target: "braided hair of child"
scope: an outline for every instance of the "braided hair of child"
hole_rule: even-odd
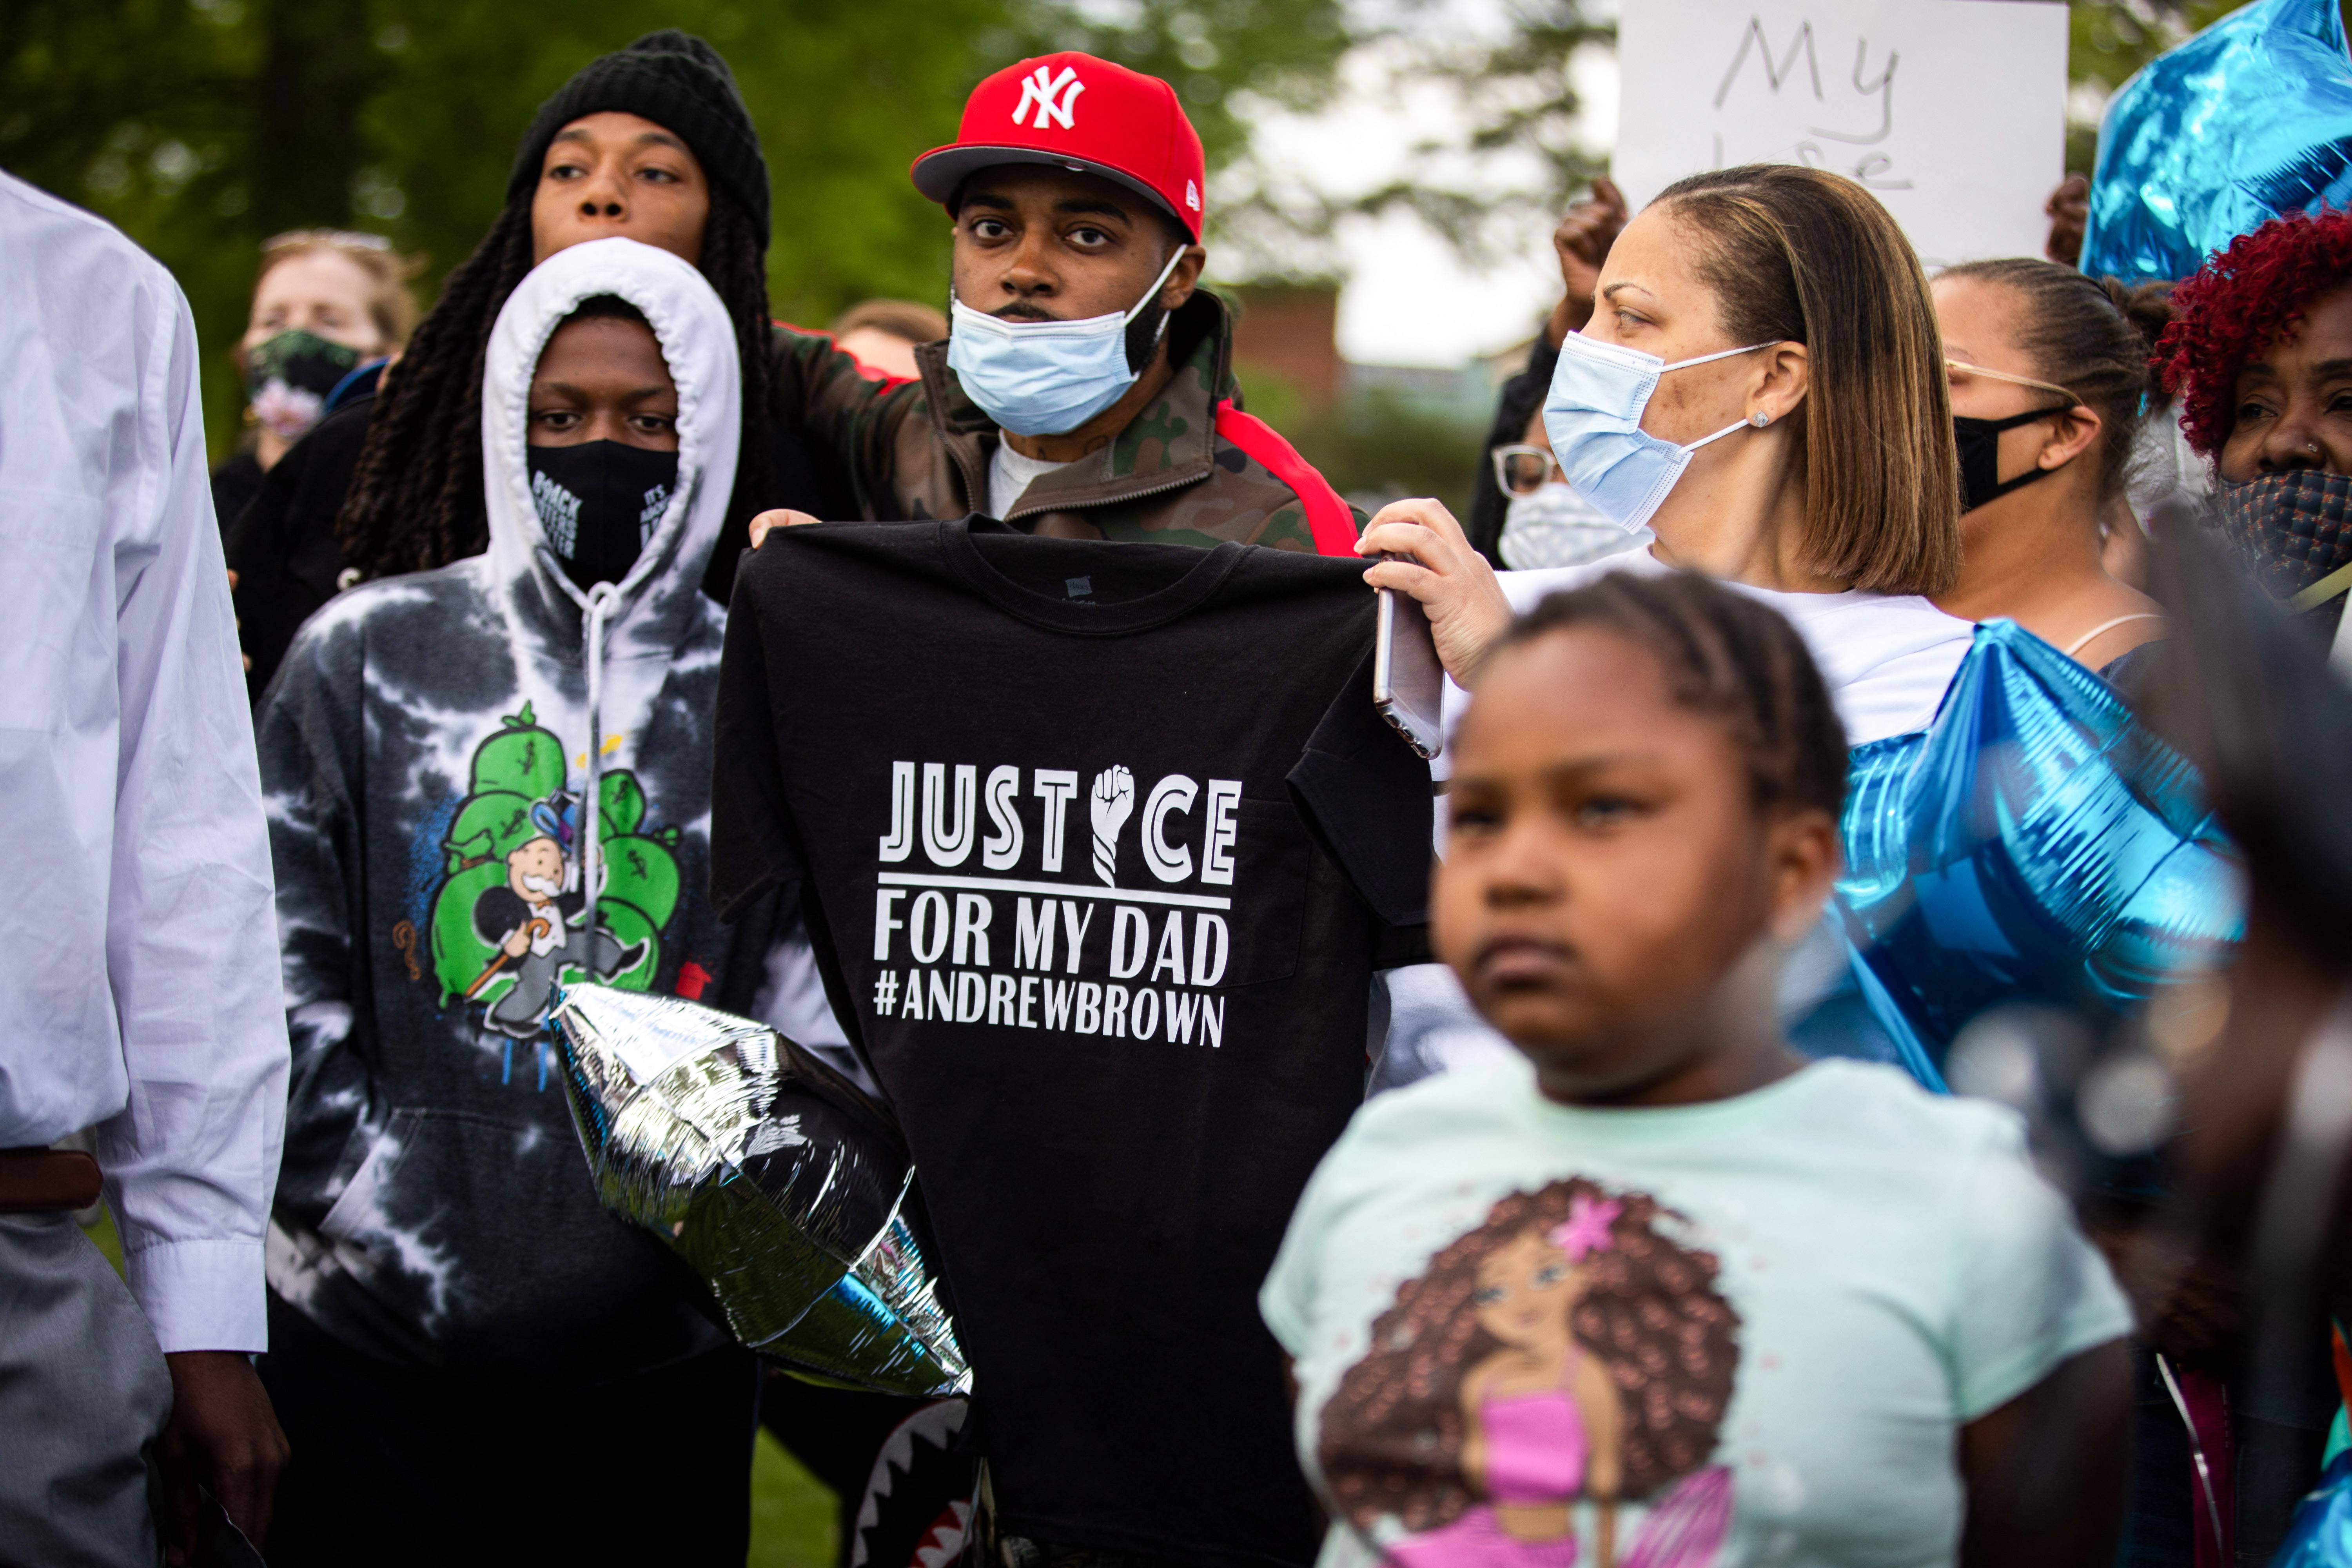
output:
[[[1574,589],[1550,595],[1511,625],[1489,657],[1571,627],[1593,627],[1622,636],[1656,657],[1677,704],[1727,722],[1747,760],[1755,802],[1759,809],[1819,809],[1836,821],[1844,800],[1848,775],[1844,728],[1801,636],[1779,612],[1737,591],[1690,572],[1656,576],[1611,572]]]

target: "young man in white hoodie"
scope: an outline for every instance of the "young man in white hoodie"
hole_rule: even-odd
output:
[[[461,1543],[487,1560],[742,1562],[756,1380],[753,1361],[694,1309],[691,1288],[656,1240],[605,1215],[583,1164],[543,1016],[551,985],[584,979],[686,996],[797,1027],[787,921],[775,910],[723,927],[706,900],[711,711],[724,611],[698,589],[732,487],[739,427],[738,358],[725,307],[695,268],[668,253],[615,237],[560,251],[515,289],[492,331],[481,399],[489,551],[436,571],[373,583],[337,598],[294,641],[258,718],[296,1061],[287,1157],[270,1235],[272,1352],[262,1367],[298,1453],[282,1494],[274,1563],[425,1561]]]

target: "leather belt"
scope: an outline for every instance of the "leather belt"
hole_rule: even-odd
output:
[[[83,1151],[40,1148],[0,1149],[0,1214],[67,1212],[85,1208],[97,1202],[101,1189],[100,1166],[92,1156]]]

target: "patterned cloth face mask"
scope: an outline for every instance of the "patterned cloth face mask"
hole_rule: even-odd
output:
[[[1639,530],[1630,537],[1566,483],[1547,482],[1529,492],[1510,497],[1496,550],[1506,566],[1513,570],[1565,567],[1628,550],[1647,540],[1648,530]]]
[[[253,420],[289,442],[298,440],[321,418],[326,397],[361,362],[360,352],[299,328],[282,331],[245,352],[247,402]]]
[[[2241,480],[2217,479],[2216,499],[2220,529],[2251,564],[2266,590],[2298,613],[2328,602],[2352,586],[2352,477],[2306,468]]]
[[[1760,411],[1685,447],[1651,435],[1640,426],[1646,405],[1662,374],[1772,346],[1762,342],[1669,363],[1654,354],[1571,333],[1565,339],[1543,410],[1546,431],[1563,475],[1579,494],[1629,534],[1644,527],[1700,448],[1745,426],[1761,428],[1770,418]]]

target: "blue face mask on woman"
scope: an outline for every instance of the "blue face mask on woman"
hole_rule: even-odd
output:
[[[1569,485],[1610,520],[1631,533],[1644,527],[1700,448],[1744,426],[1763,427],[1770,417],[1760,412],[1685,447],[1659,438],[1640,428],[1646,405],[1664,374],[1774,346],[1764,342],[1667,363],[1660,356],[1572,333],[1566,337],[1543,409],[1545,429],[1559,468]]]
[[[1118,401],[1134,384],[1167,324],[1164,315],[1143,353],[1130,354],[1128,326],[1155,300],[1185,250],[1180,247],[1142,299],[1130,310],[1073,321],[1009,321],[979,311],[951,298],[951,331],[947,360],[968,395],[1000,427],[1026,437],[1072,432]]]

